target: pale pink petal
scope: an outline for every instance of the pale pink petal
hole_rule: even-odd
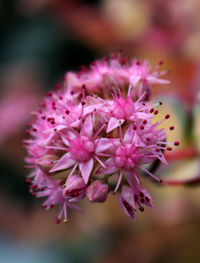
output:
[[[125,171],[125,176],[129,185],[133,188],[140,183],[139,178],[139,176],[137,172],[135,171]]]
[[[139,119],[148,119],[153,118],[153,115],[151,115],[147,113],[142,112],[138,112],[137,115]]]
[[[145,202],[143,203],[146,203],[144,204],[150,207],[150,208],[155,209],[155,206],[154,206],[152,198],[149,192],[143,187],[138,185],[137,187],[141,193],[142,192],[145,196],[146,197],[150,198],[149,199],[147,202],[145,197],[144,201],[145,200]]]
[[[136,207],[134,199],[134,193],[132,188],[126,185],[123,185],[121,194],[122,194],[124,200],[125,200],[135,211]]]
[[[65,154],[57,161],[57,162],[55,166],[49,171],[52,172],[53,172],[66,169],[70,168],[74,163],[75,165],[75,161],[71,158],[71,154],[69,152]]]
[[[80,170],[84,180],[87,185],[89,178],[89,177],[93,168],[93,164],[94,162],[92,157],[91,159],[90,159],[86,162],[81,162],[79,165]]]
[[[64,138],[67,140],[65,140],[67,147],[69,143],[69,141],[76,139],[74,138],[77,138],[77,136],[75,132],[70,130],[64,130],[66,131],[62,131],[61,134],[62,139]]]
[[[76,128],[80,125],[81,120],[77,119],[79,120],[77,120],[72,123],[71,122],[71,127]]]
[[[105,151],[110,148],[113,148],[113,143],[111,139],[106,138],[103,138],[95,140],[97,141],[97,145],[96,148],[95,153],[97,153]]]
[[[89,115],[86,119],[81,129],[81,135],[85,135],[89,137],[92,137],[93,129],[93,125],[91,115]]]
[[[84,214],[84,212],[81,208],[76,205],[72,203],[74,201],[71,201],[71,204],[69,201],[67,205],[67,206],[81,213],[82,214]]]
[[[113,117],[111,117],[111,120],[110,118],[108,125],[106,133],[107,132],[108,133],[114,129],[118,127],[124,123],[124,121],[125,120],[121,119],[120,120]]]
[[[130,83],[134,86],[135,85],[140,81],[141,77],[142,76],[131,76],[130,79]]]
[[[115,173],[118,169],[115,165],[113,159],[114,158],[110,158],[104,162],[104,165],[107,167],[104,169],[98,169],[97,173],[102,174],[111,174]]]
[[[123,202],[124,201],[121,196],[120,194],[118,198],[119,204],[119,205],[124,212],[128,217],[130,217],[133,222],[135,221],[134,213],[134,209],[133,209],[130,211],[128,211]]]
[[[170,84],[170,81],[162,79],[157,78],[153,76],[149,76],[148,75],[147,80],[150,84]]]
[[[138,147],[143,147],[146,145],[144,143],[141,139],[139,135],[134,131],[133,139],[132,140],[132,144],[133,142],[135,146]]]
[[[124,136],[124,142],[126,143],[130,143],[132,141],[134,133],[133,129],[133,125],[131,124],[130,124]]]
[[[98,104],[96,104],[90,105],[85,107],[83,112],[83,116],[85,116],[92,113],[95,109],[98,109],[102,107],[102,103]]]
[[[64,125],[60,125],[56,126],[57,131],[62,131],[60,130],[66,129],[66,126]],[[48,128],[50,129],[45,129],[47,130],[43,131],[44,135],[46,133],[52,133],[52,132],[54,128]]]
[[[63,134],[61,134],[61,137],[64,144],[69,147],[70,145],[69,140],[67,140],[66,136]]]

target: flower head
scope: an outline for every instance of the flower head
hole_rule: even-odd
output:
[[[24,141],[28,154],[26,160],[27,166],[33,169],[27,180],[30,185],[30,192],[38,197],[47,197],[43,205],[47,210],[58,204],[60,208],[57,218],[57,224],[63,215],[67,221],[67,209],[72,208],[81,211],[75,203],[81,200],[87,195],[91,202],[104,202],[107,198],[108,192],[114,191],[109,183],[109,178],[114,175],[118,178],[114,192],[118,192],[120,206],[133,220],[137,205],[142,212],[143,204],[153,208],[151,195],[141,186],[140,179],[143,172],[154,180],[161,183],[161,180],[149,171],[146,166],[157,160],[167,165],[164,155],[164,150],[172,150],[166,141],[166,131],[158,126],[169,117],[168,113],[161,122],[153,123],[153,118],[158,112],[159,103],[152,105],[147,101],[151,92],[151,85],[155,83],[165,84],[168,82],[158,78],[163,74],[156,73],[157,67],[152,72],[146,62],[130,61],[120,55],[112,55],[110,60],[104,59],[91,64],[90,69],[83,69],[77,73],[67,73],[63,86],[57,85],[57,91],[48,93],[30,125],[30,138]]]

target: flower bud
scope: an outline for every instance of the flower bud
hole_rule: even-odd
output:
[[[55,159],[56,161],[58,157],[56,155],[52,155],[48,154],[50,155],[46,155],[42,157],[38,160],[37,164],[39,167],[45,174],[49,172],[49,170],[53,167]]]
[[[107,184],[103,184],[101,181],[97,180],[94,181],[94,182],[90,184],[87,188],[86,193],[90,202],[104,202],[107,198],[108,190],[108,186]]]
[[[74,175],[70,177],[69,177],[66,182],[65,185],[66,185],[63,190],[63,194],[65,198],[66,197],[72,198],[74,199],[72,200],[71,198],[71,201],[77,200],[82,200],[80,199],[84,198],[86,189],[86,185],[83,179],[83,178],[78,175]]]

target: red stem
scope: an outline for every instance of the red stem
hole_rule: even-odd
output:
[[[171,152],[167,152],[166,151],[165,156],[168,161],[173,161],[185,159],[187,158],[191,158],[197,156],[197,150],[193,147],[188,147],[190,148],[186,148],[184,149],[178,150]]]
[[[162,184],[161,185],[167,186],[165,185],[174,186],[188,186],[198,184],[200,183],[200,175],[199,175],[197,176],[196,176],[190,179],[180,180],[176,180],[166,179],[162,180]]]

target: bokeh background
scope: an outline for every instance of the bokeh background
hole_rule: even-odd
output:
[[[0,0],[0,177],[0,263],[41,263],[74,263],[85,262],[106,263],[131,262],[144,263],[175,262],[179,263],[200,262],[200,190],[199,180],[200,174],[200,11],[200,0],[194,0],[76,0]],[[173,116],[165,125],[175,125],[175,131],[167,137],[171,140],[180,140],[181,146],[167,156],[169,167],[160,167],[156,174],[167,179],[168,185],[160,187],[145,179],[144,183],[152,194],[156,207],[155,211],[147,210],[143,213],[138,213],[135,224],[120,210],[115,196],[111,195],[105,204],[89,204],[86,200],[81,204],[86,212],[84,216],[71,211],[68,224],[55,224],[56,208],[47,212],[41,209],[42,200],[37,200],[29,194],[25,179],[28,172],[24,167],[25,150],[21,147],[21,142],[26,136],[25,131],[31,118],[30,112],[36,108],[43,96],[61,80],[66,71],[79,69],[80,65],[89,63],[97,58],[108,55],[122,47],[125,56],[147,59],[154,65],[161,60],[165,61],[162,67],[168,71],[165,77],[171,81],[170,85],[154,87],[153,94],[155,100],[162,98],[164,105],[158,118],[162,117],[165,112],[170,112]]]

